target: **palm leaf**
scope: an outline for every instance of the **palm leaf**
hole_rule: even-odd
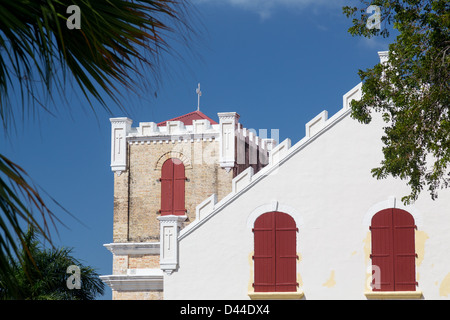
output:
[[[23,113],[34,112],[36,107],[45,108],[48,103],[39,97],[38,93],[45,93],[47,98],[52,99],[56,91],[61,97],[65,97],[65,84],[68,79],[78,87],[91,106],[91,111],[95,114],[92,99],[99,101],[102,107],[110,113],[111,108],[105,101],[103,93],[112,99],[122,110],[126,111],[120,99],[122,88],[137,94],[141,83],[152,82],[150,86],[157,86],[159,79],[158,71],[162,61],[162,53],[175,54],[166,39],[180,39],[188,47],[189,40],[195,32],[188,22],[187,1],[181,0],[136,1],[118,0],[106,0],[102,1],[82,0],[63,1],[57,0],[0,0],[0,115],[5,129],[13,123],[16,112],[8,94],[18,81]],[[68,5],[78,5],[81,13],[81,29],[70,29],[65,26],[69,16],[66,12]]]

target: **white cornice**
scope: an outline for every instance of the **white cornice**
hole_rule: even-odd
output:
[[[114,243],[104,244],[104,246],[115,255],[130,255],[145,254],[156,255],[160,253],[160,242],[152,242],[150,243]]]
[[[147,136],[129,135],[127,136],[127,140],[129,143],[144,142],[171,141],[178,142],[188,142],[212,140],[218,140],[220,136],[218,132],[207,132],[203,133],[193,133],[171,134],[163,134],[151,136]]]
[[[140,275],[110,275],[100,276],[100,279],[106,284],[114,290],[119,291],[139,291],[148,290],[163,291],[163,274],[161,270],[155,269],[152,274]]]

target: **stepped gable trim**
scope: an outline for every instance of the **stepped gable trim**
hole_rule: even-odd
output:
[[[178,238],[179,241],[183,239],[218,213],[256,184],[267,176],[276,172],[280,166],[315,140],[324,133],[332,128],[336,124],[351,114],[351,110],[345,103],[340,110],[330,118],[323,121],[321,128],[311,136],[307,135],[290,148],[290,140],[287,139],[279,145],[288,145],[288,150],[284,150],[283,154],[275,161],[263,168],[256,174],[248,177],[246,185],[240,186],[239,190],[235,191],[234,190],[217,203],[214,200],[210,207],[212,212],[205,213],[205,217],[200,220],[196,220],[180,231]],[[233,179],[233,183],[239,180],[243,180],[241,175],[248,175],[248,171],[244,171]],[[354,94],[361,88],[361,83],[348,91]],[[320,113],[325,116],[324,110]],[[347,92],[344,96],[348,96]]]

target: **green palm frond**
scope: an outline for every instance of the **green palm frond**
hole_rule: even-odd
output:
[[[104,98],[103,92],[121,107],[119,96],[122,88],[135,92],[142,82],[148,82],[149,77],[157,83],[159,76],[158,69],[161,63],[162,53],[174,53],[167,40],[173,38],[177,38],[184,42],[194,34],[193,30],[187,22],[187,1],[179,0],[138,1],[118,0],[74,0],[70,1],[52,0],[0,0],[0,117],[6,129],[11,124],[17,111],[13,109],[10,94],[15,87],[19,92],[23,113],[28,113],[33,104],[48,110],[47,104],[38,97],[43,91],[50,100],[57,91],[63,98],[66,92],[65,84],[69,79],[80,90],[89,102],[93,99],[100,102],[105,110],[111,111]],[[70,4],[80,7],[81,29],[69,29],[66,24],[70,14],[65,12]],[[92,112],[97,112],[90,104]]]
[[[56,222],[62,223],[51,211],[45,203],[42,196],[38,192],[36,187],[30,184],[29,179],[23,169],[2,155],[0,153],[0,264],[0,277],[4,283],[3,285],[10,287],[12,291],[17,291],[17,285],[10,276],[13,265],[12,261],[17,258],[20,263],[24,263],[26,257],[31,258],[31,250],[27,244],[26,232],[24,230],[24,226],[28,226],[33,228],[43,236],[45,240],[51,243],[50,230],[50,226],[56,226]],[[16,245],[18,240],[20,246]],[[19,254],[23,252],[28,255]]]
[[[27,114],[36,115],[40,109],[53,114],[51,107],[52,98],[58,96],[64,99],[69,84],[80,90],[89,103],[92,114],[97,114],[92,101],[98,101],[104,110],[111,111],[104,97],[110,97],[125,113],[120,98],[122,87],[134,93],[141,83],[151,79],[154,85],[158,83],[163,53],[176,54],[169,45],[169,40],[178,39],[185,45],[195,33],[188,19],[188,0],[66,0],[0,0],[0,122],[6,135],[16,124],[17,118],[24,119]],[[27,225],[33,228],[51,243],[49,225],[58,220],[47,206],[37,188],[30,183],[30,179],[22,168],[0,154],[0,296],[6,287],[11,297],[26,297],[13,272],[19,265],[38,266],[27,243],[23,226]],[[79,6],[81,14],[81,29],[69,29],[66,24],[70,16],[66,10],[69,5]],[[55,105],[56,109],[68,109],[71,103]],[[98,291],[101,285],[94,281],[92,285],[92,292]],[[43,294],[42,299],[55,297],[58,293]],[[30,277],[33,269],[28,268],[25,273]]]

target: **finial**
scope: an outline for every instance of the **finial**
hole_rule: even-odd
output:
[[[202,94],[202,92],[200,90],[200,83],[198,83],[198,88],[197,86],[196,92],[198,96],[198,104],[197,111],[201,110],[200,109],[200,97]]]

